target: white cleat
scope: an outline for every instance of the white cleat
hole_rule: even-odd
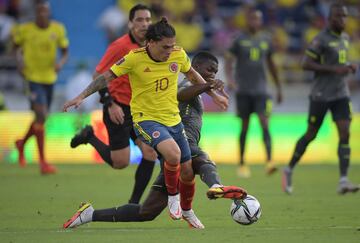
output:
[[[351,183],[350,181],[346,179],[347,180],[340,180],[338,187],[338,188],[337,192],[342,195],[350,192],[354,193],[358,191],[360,189],[360,185],[356,185]]]
[[[80,225],[85,224],[92,221],[92,217],[93,215],[94,209],[90,203],[83,203],[74,215],[68,221],[63,224],[63,228],[65,229],[70,228],[75,228]]]
[[[168,203],[169,213],[170,217],[174,220],[180,220],[182,217],[182,210],[180,204],[180,194],[176,194],[178,195],[170,196],[169,194],[168,199]]]
[[[183,214],[183,216],[182,216],[185,221],[187,221],[191,229],[192,228],[199,229],[203,229],[205,228],[203,224],[201,222],[197,217],[192,209],[185,211],[184,209]]]

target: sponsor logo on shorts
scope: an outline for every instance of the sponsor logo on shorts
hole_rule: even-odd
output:
[[[152,133],[152,137],[156,139],[156,138],[160,137],[160,132],[159,131],[155,131]]]
[[[170,62],[169,69],[172,73],[176,73],[178,70],[178,64],[176,62],[172,62],[171,64]]]

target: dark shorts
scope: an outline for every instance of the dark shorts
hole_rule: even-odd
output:
[[[321,101],[314,101],[310,99],[310,105],[309,110],[308,123],[316,127],[320,127],[327,112],[329,109],[331,112],[333,121],[344,120],[351,120],[352,116],[351,111],[351,103],[348,97],[336,100],[327,102]]]
[[[29,93],[29,98],[31,105],[43,105],[47,107],[49,109],[51,105],[53,96],[53,89],[54,85],[52,84],[41,84],[30,81],[28,81],[28,85],[30,94]]]
[[[107,129],[109,140],[109,144],[112,151],[125,148],[129,146],[129,141],[130,137],[134,142],[137,137],[133,128],[133,124],[132,117],[130,111],[130,107],[126,105],[118,103],[116,104],[120,105],[123,110],[125,116],[124,117],[124,123],[122,124],[117,124],[111,121],[108,110],[108,106],[103,106],[103,121]]]
[[[142,141],[148,144],[155,149],[158,144],[163,141],[171,138],[175,140],[180,149],[181,153],[181,157],[180,162],[182,163],[187,161],[191,159],[191,155],[189,146],[187,141],[183,124],[181,122],[175,126],[169,127],[154,121],[143,121],[138,123],[134,123],[135,132],[138,137],[142,139]]]
[[[272,109],[272,103],[271,98],[267,95],[259,95],[241,94],[237,94],[236,97],[237,110],[237,114],[240,118],[244,119],[248,119],[249,118],[251,113],[263,114],[267,116],[270,116]]]
[[[198,145],[190,143],[191,154],[192,158],[192,167],[195,174],[199,174],[200,170],[199,170],[202,165],[207,164],[211,164],[214,166],[216,166],[214,162],[210,160],[208,154],[201,150],[201,149]],[[160,160],[160,164],[161,170],[159,174],[154,182],[152,186],[152,189],[162,192],[166,194],[167,194],[167,188],[166,190],[165,180],[163,172],[163,160]]]

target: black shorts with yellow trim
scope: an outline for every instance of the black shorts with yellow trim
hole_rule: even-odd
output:
[[[252,113],[263,114],[268,117],[271,115],[272,109],[272,101],[270,96],[265,94],[260,95],[242,94],[237,94],[236,97],[237,110],[237,114],[240,118],[244,119],[248,119]]]
[[[137,137],[133,128],[133,124],[132,117],[130,111],[130,106],[119,103],[117,103],[122,109],[124,113],[124,124],[117,124],[111,121],[108,109],[109,107],[106,105],[103,106],[103,121],[107,129],[109,140],[109,144],[112,151],[121,149],[125,148],[129,146],[129,141],[130,137],[134,142]]]
[[[309,110],[308,123],[316,127],[320,127],[328,110],[332,111],[331,112],[333,121],[344,120],[351,120],[352,118],[352,107],[349,97],[344,97],[346,98],[343,98],[331,101],[316,101],[310,98]]]

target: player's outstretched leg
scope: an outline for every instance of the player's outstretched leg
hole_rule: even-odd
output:
[[[90,203],[83,203],[77,211],[68,221],[63,224],[63,228],[65,229],[70,228],[74,228],[83,224],[85,224],[92,221],[92,217],[93,215],[94,209]]]
[[[183,210],[182,213],[182,218],[188,223],[190,228],[200,229],[204,229],[205,228],[203,224],[201,222],[197,217],[192,209],[188,210]]]
[[[348,179],[344,178],[346,179],[340,179],[337,192],[342,195],[348,193],[348,192],[352,192],[354,193],[360,190],[360,185],[356,185],[351,183]]]
[[[75,148],[80,145],[82,144],[86,144],[88,143],[90,138],[94,135],[94,132],[92,126],[88,125],[87,125],[71,139],[71,143],[70,144],[71,148]]]
[[[287,194],[291,194],[293,192],[292,185],[292,172],[290,168],[288,167],[287,167],[283,170],[282,179],[282,187],[283,191],[287,193]]]
[[[246,197],[247,195],[247,191],[244,189],[239,187],[233,186],[212,186],[207,192],[207,197],[210,199],[226,198],[233,199],[241,199]]]

